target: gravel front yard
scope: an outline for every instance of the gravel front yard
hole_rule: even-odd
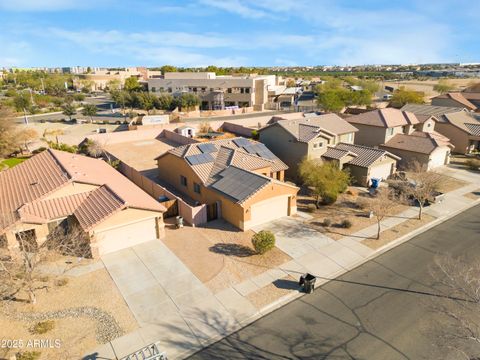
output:
[[[252,231],[241,232],[221,219],[208,223],[208,227],[185,227],[181,229],[167,229],[166,237],[163,241],[201,281],[215,293],[249,278],[260,274],[267,270],[274,268],[290,260],[290,257],[277,248],[270,251],[263,255],[256,255],[251,244]]]
[[[106,270],[100,269],[88,274],[77,277],[68,277],[68,284],[61,286],[52,286],[46,291],[38,291],[37,296],[37,304],[33,305],[19,302],[12,302],[1,308],[0,317],[0,339],[22,339],[24,344],[33,339],[41,339],[60,340],[60,347],[51,349],[44,348],[40,349],[12,349],[7,353],[11,355],[19,351],[41,351],[41,359],[72,359],[81,358],[85,353],[101,344],[126,333],[132,331],[138,327],[137,323]],[[33,334],[29,331],[35,323],[48,319],[54,321],[54,328],[43,335]],[[0,356],[7,356],[6,350]]]

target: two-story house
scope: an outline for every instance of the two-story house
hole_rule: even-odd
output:
[[[316,160],[320,163],[324,161],[336,161],[340,168],[348,168],[355,182],[367,186],[372,177],[385,179],[395,172],[397,157],[385,151],[365,146],[353,145],[358,129],[335,114],[327,114],[318,116],[309,117],[293,120],[279,120],[259,130],[260,140],[276,155],[290,167],[286,174],[289,178],[298,179],[298,166],[304,158]]]
[[[296,197],[299,189],[295,186],[284,182],[284,173],[288,166],[279,159],[261,143],[243,138],[234,138],[203,143],[197,143],[174,148],[163,154],[157,158],[159,179],[173,186],[176,190],[201,204],[207,204],[207,221],[219,218],[224,219],[242,230],[247,230],[257,225],[285,216],[296,214]]]
[[[438,120],[436,117],[427,114],[417,115],[408,111],[404,111],[392,108],[380,109],[353,116],[346,119],[349,123],[360,129],[355,138],[355,144],[377,147],[388,151],[402,158],[399,165],[405,167],[415,161],[425,166],[429,169],[448,164],[450,153],[454,146],[450,143],[449,139],[435,131],[435,127]]]

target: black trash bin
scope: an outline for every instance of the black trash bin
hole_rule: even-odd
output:
[[[306,274],[301,276],[299,281],[299,285],[304,287],[304,291],[309,294],[313,292],[316,279],[317,278],[313,275],[308,273]]]

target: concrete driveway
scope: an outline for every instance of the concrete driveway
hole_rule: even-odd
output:
[[[238,323],[222,304],[160,240],[148,242],[104,256],[102,260],[140,326],[138,330],[115,340],[97,350],[98,355],[108,358],[113,355],[120,357],[127,355],[150,343],[159,342],[163,351],[172,359],[179,357],[184,353],[199,349],[211,338],[223,337]]]
[[[253,231],[268,230],[274,233],[276,238],[276,246],[293,258],[291,261],[279,267],[289,273],[293,273],[292,269],[299,273],[311,272],[318,276],[330,276],[336,273],[340,273],[353,263],[361,262],[372,251],[355,241],[347,242],[340,240],[336,241],[330,238],[304,223],[303,219],[299,217],[285,217],[253,228]]]

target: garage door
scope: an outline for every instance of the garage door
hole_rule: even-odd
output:
[[[431,159],[429,163],[429,170],[441,166],[445,165],[447,156],[447,150],[443,148],[440,148],[436,150],[431,154]]]
[[[284,196],[280,197],[277,197],[267,200],[258,203],[251,206],[251,219],[249,223],[249,228],[261,224],[283,217],[288,215],[288,196]]]
[[[392,167],[392,163],[384,163],[386,164],[382,164],[372,167],[370,171],[369,178],[369,179],[374,178],[379,178],[386,181],[387,177],[391,174]]]
[[[101,255],[129,247],[144,242],[156,239],[156,227],[155,218],[152,218],[127,225],[103,231],[96,234],[97,238],[99,253]]]

